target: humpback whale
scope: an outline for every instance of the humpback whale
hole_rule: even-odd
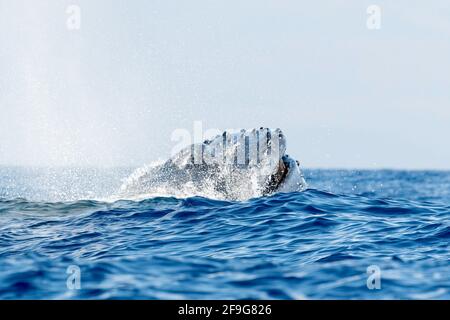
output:
[[[307,185],[299,166],[299,162],[286,154],[286,138],[280,129],[261,128],[257,129],[243,130],[236,132],[226,132],[202,143],[193,144],[183,149],[165,162],[137,172],[130,177],[121,187],[121,196],[150,195],[191,196],[196,195],[225,200],[244,200],[254,197],[266,196],[279,192],[288,192],[303,191]]]

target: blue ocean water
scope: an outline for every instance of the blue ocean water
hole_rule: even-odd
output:
[[[131,172],[127,169],[40,169],[0,168],[0,299],[296,299],[450,299],[450,172],[426,171],[305,170],[305,175],[311,189],[301,193],[280,194],[241,202],[220,201],[198,197],[181,199],[163,197],[134,201],[129,200],[105,201],[120,185],[120,180]],[[379,283],[379,289],[372,287]]]

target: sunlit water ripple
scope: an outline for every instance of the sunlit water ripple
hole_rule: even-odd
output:
[[[68,200],[56,202],[59,190],[63,194],[86,176],[93,177],[92,172],[79,170],[77,175],[70,174],[71,180],[57,179],[49,186],[34,183],[50,173],[3,168],[0,177],[0,299],[20,298],[107,299],[117,298],[150,299],[350,299],[409,298],[450,299],[450,203],[450,172],[307,170],[306,177],[311,189],[301,193],[283,194],[241,202],[220,201],[197,197],[182,199],[166,197],[148,199],[141,201],[122,200],[114,202],[93,200]],[[70,290],[67,286],[67,270],[73,264],[81,269],[81,290]],[[367,287],[368,266],[377,266],[381,273],[381,288],[372,290]],[[98,173],[90,186],[116,188],[112,178]],[[75,198],[87,198],[88,187],[79,182]],[[47,200],[38,202],[39,196]]]

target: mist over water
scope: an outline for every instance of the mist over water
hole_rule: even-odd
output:
[[[175,143],[170,139],[173,131],[180,128],[192,131],[194,121],[203,121],[205,129],[249,128],[262,126],[282,128],[288,138],[291,155],[307,167],[382,168],[448,168],[450,156],[445,139],[449,135],[448,122],[449,52],[447,14],[445,1],[432,0],[437,5],[416,10],[406,1],[382,4],[383,13],[381,30],[368,30],[366,24],[366,6],[357,1],[305,5],[288,1],[177,4],[163,1],[111,1],[1,0],[0,5],[0,71],[0,165],[94,167],[130,166],[139,167],[152,161],[167,159]],[[72,30],[67,27],[69,5],[77,5],[81,11],[80,29]]]

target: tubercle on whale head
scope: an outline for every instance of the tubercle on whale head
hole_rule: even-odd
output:
[[[247,130],[243,129],[233,132],[225,131],[221,134],[206,140],[202,143],[192,145],[179,154],[190,155],[190,159],[186,159],[193,165],[211,164],[225,164],[237,167],[244,168],[266,165],[268,160],[273,164],[278,162],[283,156],[286,150],[286,139],[282,131],[278,128],[273,130],[268,128],[261,127],[260,129]]]

